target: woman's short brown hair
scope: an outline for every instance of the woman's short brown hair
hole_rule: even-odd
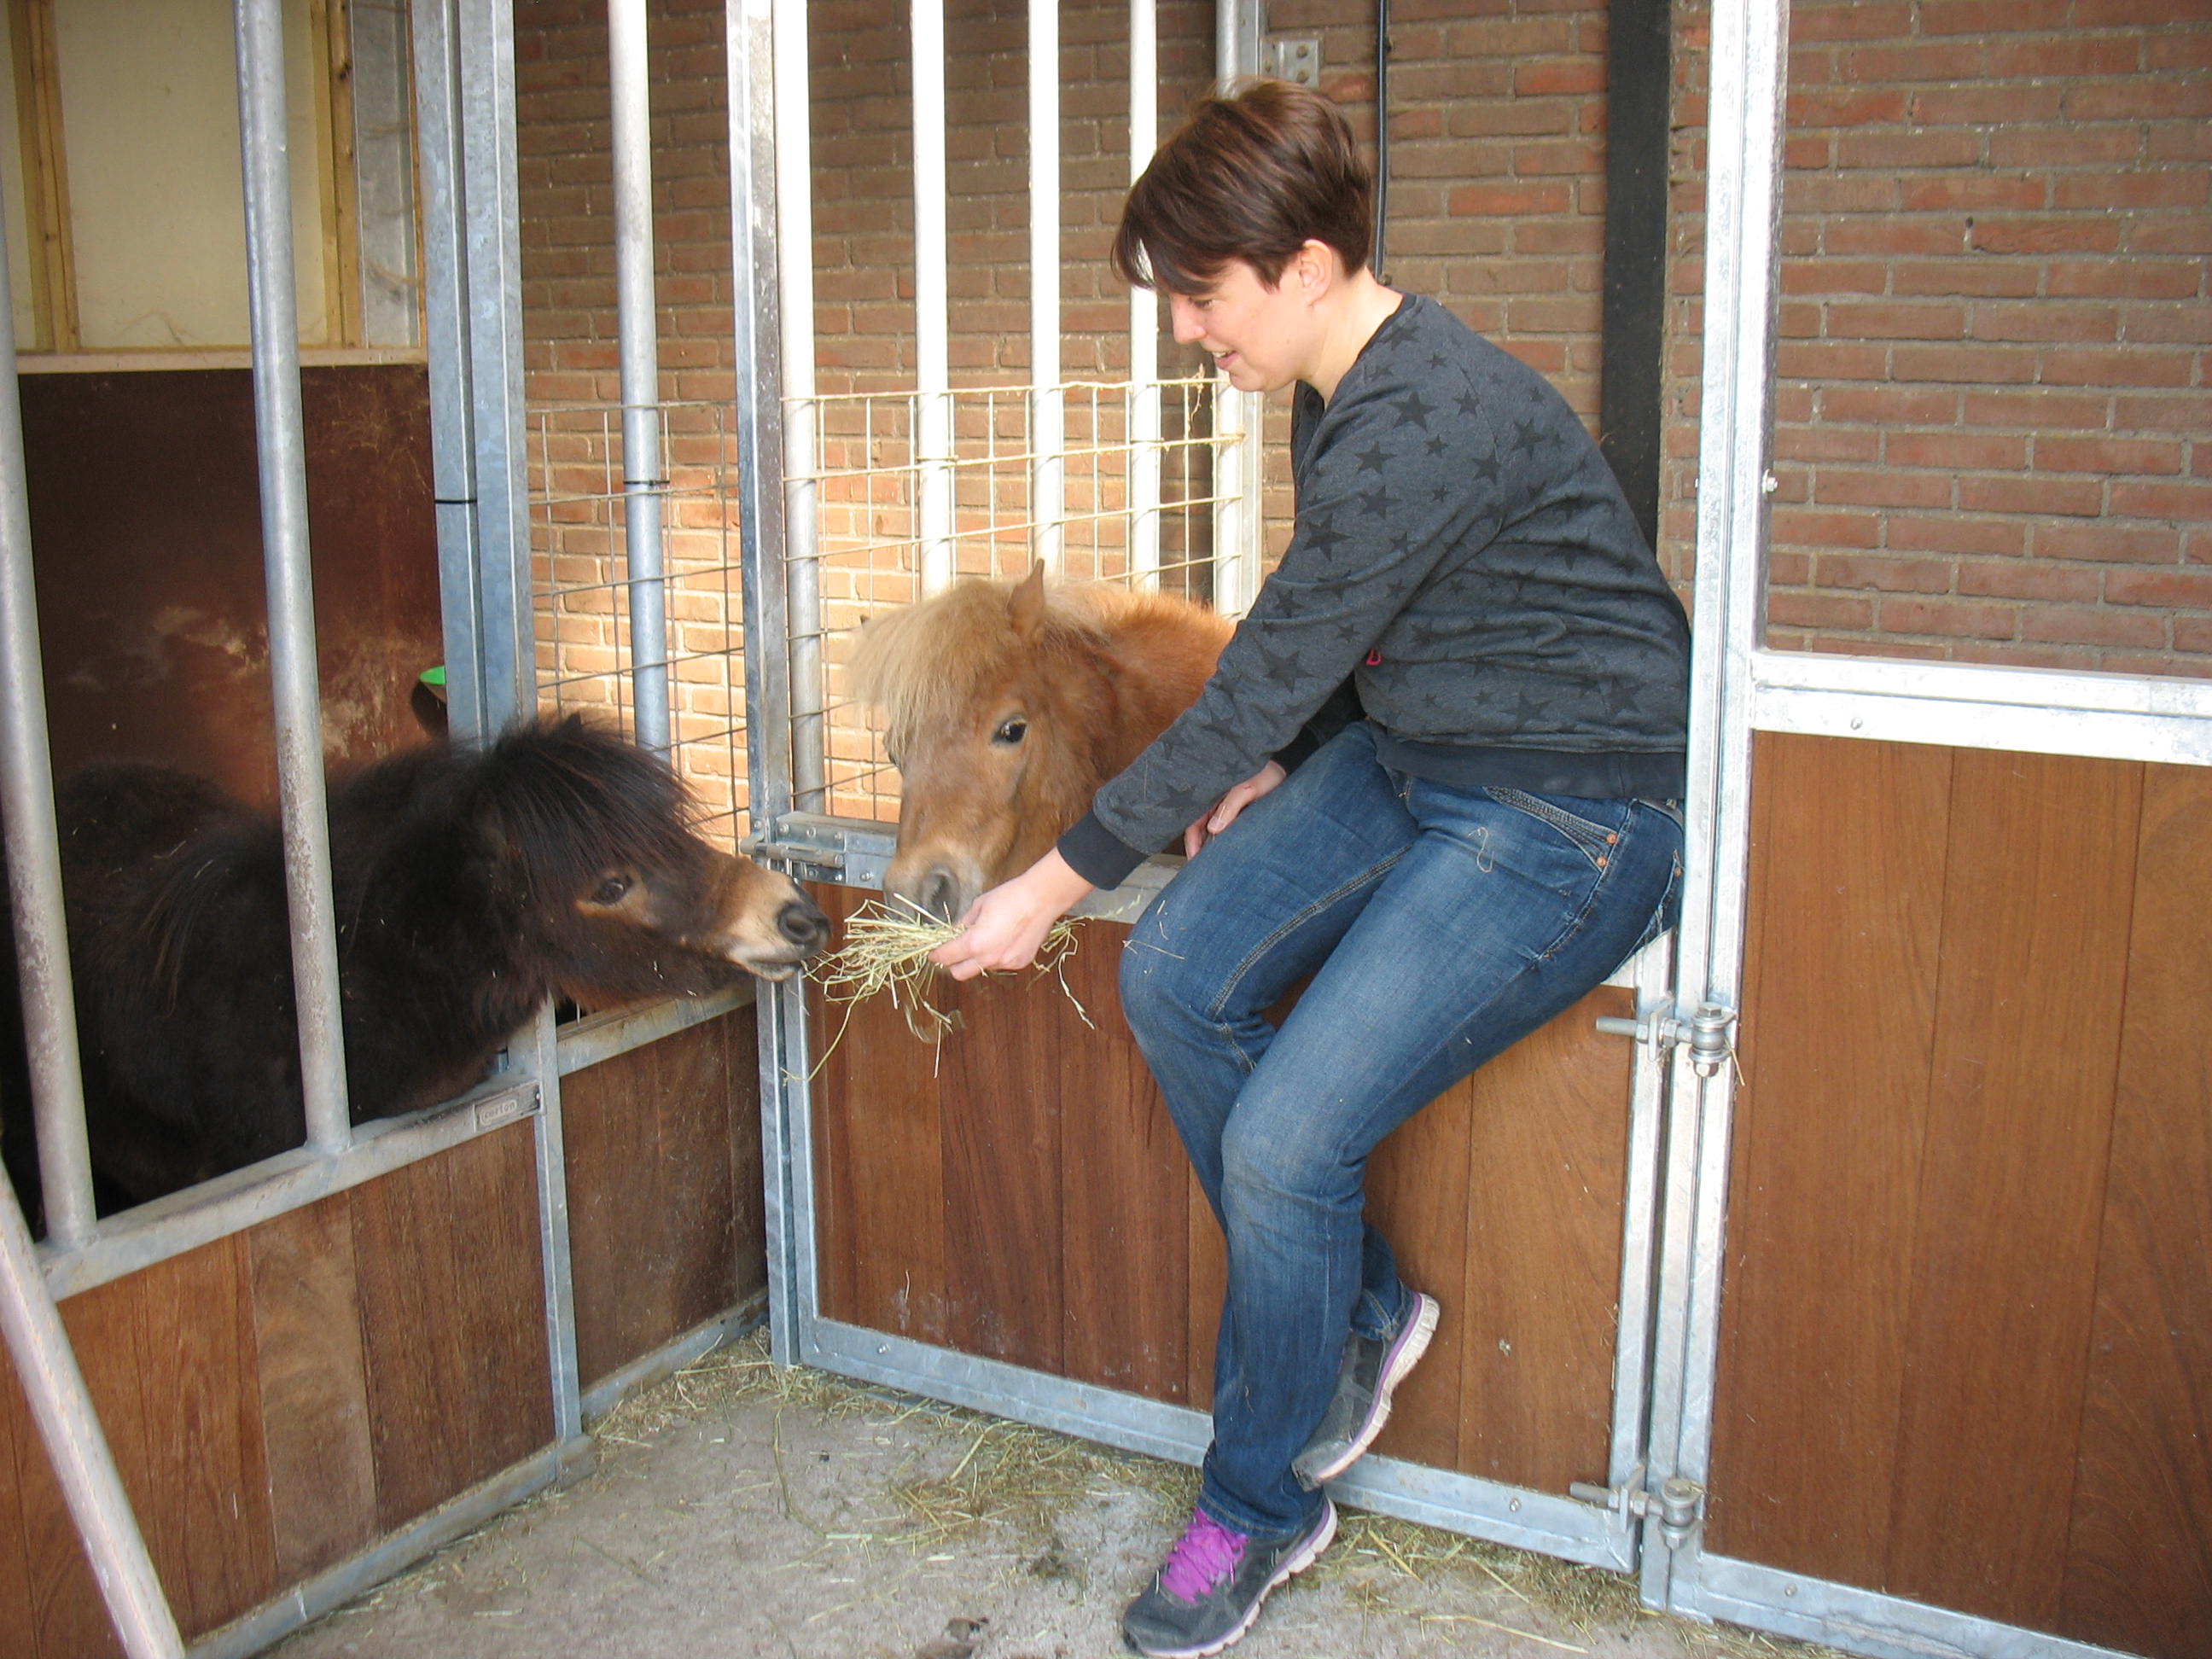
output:
[[[1345,118],[1334,101],[1304,86],[1281,81],[1256,79],[1226,94],[1203,97],[1157,153],[1128,195],[1111,252],[1116,271],[1133,285],[1188,295],[1209,289],[1231,261],[1243,260],[1271,288],[1304,242],[1316,239],[1336,250],[1349,271],[1364,268],[1371,246],[1371,178]]]

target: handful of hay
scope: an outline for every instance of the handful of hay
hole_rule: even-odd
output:
[[[927,992],[944,970],[929,960],[929,953],[960,933],[962,928],[907,905],[901,912],[872,901],[847,920],[840,948],[819,959],[809,971],[830,1000],[850,1005],[887,992],[917,1039],[937,1044],[957,1025],[957,1015],[947,1013],[933,1004]],[[1053,972],[1085,1024],[1091,1024],[1086,1011],[1066,985],[1063,964],[1078,946],[1075,922],[1063,918],[1047,933],[1033,969],[1036,973]]]

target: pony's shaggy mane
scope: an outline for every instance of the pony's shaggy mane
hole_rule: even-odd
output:
[[[1187,601],[1100,583],[1047,586],[1041,637],[1033,647],[1018,639],[1009,604],[1018,582],[967,578],[927,600],[873,617],[862,629],[852,665],[856,692],[892,735],[950,726],[975,706],[981,680],[1004,661],[1040,647],[1048,653],[1073,650],[1096,655],[1110,648],[1112,631],[1145,612],[1180,613]]]

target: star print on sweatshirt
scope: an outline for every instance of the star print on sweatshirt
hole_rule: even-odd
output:
[[[1568,796],[1675,798],[1681,791],[1688,684],[1687,623],[1595,442],[1550,383],[1432,301],[1408,295],[1367,343],[1327,404],[1305,384],[1295,392],[1291,450],[1297,507],[1293,537],[1196,702],[1095,797],[1091,812],[1060,839],[1062,856],[1089,881],[1111,887],[1273,755],[1292,761],[1350,716],[1375,723],[1382,763],[1414,775]]]

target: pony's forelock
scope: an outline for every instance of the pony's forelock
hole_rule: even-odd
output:
[[[924,602],[881,613],[865,624],[852,662],[855,692],[890,734],[945,729],[975,708],[981,682],[1009,659],[1034,649],[1017,635],[1009,602],[1017,583],[969,578]],[[1094,585],[1047,587],[1042,644],[1047,650],[1080,641],[1096,647],[1104,642],[1103,620],[1115,604],[1129,597],[1119,590]]]
[[[696,806],[688,789],[664,762],[615,735],[573,718],[538,722],[510,731],[485,758],[482,786],[515,853],[529,872],[532,884],[549,893],[579,890],[614,862],[638,860],[678,863],[689,857]]]

